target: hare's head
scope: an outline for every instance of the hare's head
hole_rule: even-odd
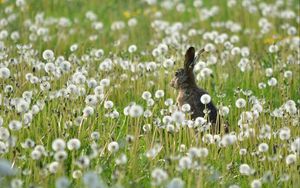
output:
[[[186,51],[184,63],[184,67],[180,69],[177,70],[175,74],[175,77],[171,80],[170,85],[176,89],[180,89],[195,85],[196,85],[195,78],[193,72],[194,66],[200,54],[204,52],[204,50],[203,49],[199,51],[197,56],[195,58],[195,48],[193,47],[191,47]]]

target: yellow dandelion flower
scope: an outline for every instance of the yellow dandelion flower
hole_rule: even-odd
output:
[[[127,18],[131,17],[131,13],[129,11],[125,11],[124,10],[123,15]]]

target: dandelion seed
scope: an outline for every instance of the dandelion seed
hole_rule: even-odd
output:
[[[246,102],[245,99],[241,98],[240,98],[238,99],[237,99],[235,104],[237,108],[244,108],[246,106]]]
[[[22,123],[21,122],[16,120],[11,120],[13,121],[10,121],[9,125],[9,129],[14,130],[12,131],[17,131],[21,129],[22,127]]]
[[[57,188],[66,188],[70,187],[71,183],[68,179],[67,177],[61,177],[57,179],[55,183],[56,187]]]
[[[56,151],[64,150],[66,145],[65,141],[63,139],[57,138],[59,139],[55,139],[52,143],[52,148],[55,152]]]
[[[227,116],[228,115],[230,110],[229,109],[227,106],[222,106],[219,110],[220,115],[223,116]]]
[[[268,80],[268,85],[271,86],[276,86],[277,84],[277,79],[273,77],[272,78]]]
[[[243,148],[241,150],[240,148],[239,154],[242,155],[246,155],[247,153],[247,149]]]
[[[116,142],[112,142],[110,143],[109,143],[107,148],[109,152],[114,153],[116,153],[119,149],[119,144]]]
[[[48,49],[44,51],[42,55],[44,59],[48,61],[49,60],[53,60],[54,58],[54,52],[51,50]]]
[[[251,188],[258,188],[262,187],[262,184],[260,180],[256,179],[252,181],[251,184]]]
[[[135,45],[130,45],[128,48],[128,52],[131,53],[133,53],[137,51],[137,46]]]
[[[292,71],[288,71],[290,70],[284,72],[284,77],[287,78],[291,78],[293,75]]]
[[[112,101],[105,101],[104,104],[105,109],[109,109],[113,108],[114,104]]]
[[[2,177],[5,176],[12,176],[16,174],[17,172],[13,167],[12,169],[12,164],[8,161],[4,159],[0,159],[0,174]]]
[[[201,100],[200,98],[202,104],[206,104],[210,103],[211,99],[211,97],[207,94],[205,94],[201,96]]]
[[[183,106],[181,107],[183,112],[189,112],[191,110],[191,106],[188,104],[183,104],[185,105],[181,105]]]
[[[279,134],[279,138],[282,140],[289,140],[290,136],[290,129],[287,127],[283,127],[285,128],[280,129]]]
[[[134,105],[130,107],[129,111],[129,115],[134,118],[141,117],[139,116],[143,115],[143,108],[140,106],[138,105]]]
[[[185,120],[185,114],[183,112],[179,111],[174,111],[176,112],[172,113],[172,119],[175,123],[180,124]]]
[[[185,183],[184,182],[182,179],[178,178],[174,178],[167,184],[167,188],[184,188]]]
[[[91,138],[96,141],[99,140],[100,136],[100,133],[98,132],[92,132],[91,134]]]
[[[149,91],[144,91],[142,95],[142,97],[145,101],[146,100],[150,99],[152,95],[151,94]]]
[[[53,174],[57,172],[59,168],[59,163],[55,161],[55,162],[50,163],[48,167],[50,173],[54,173]]]
[[[0,140],[7,141],[9,138],[10,137],[10,133],[8,129],[4,127],[1,127],[2,126],[0,122],[0,139]]]
[[[297,160],[297,158],[295,154],[289,154],[286,158],[286,164],[289,165],[294,164]]]
[[[4,67],[3,67],[1,68],[0,69],[0,78],[4,79],[8,79],[10,76],[10,70],[8,68]]]
[[[271,68],[267,68],[265,72],[267,77],[271,77],[273,74],[273,69]]]
[[[275,53],[279,51],[279,47],[276,45],[273,45],[269,46],[269,52],[271,53]]]
[[[126,155],[125,154],[121,154],[116,160],[117,161],[115,161],[117,165],[123,165],[127,163],[127,159],[128,160]]]
[[[261,152],[267,152],[269,148],[268,144],[264,143],[262,143],[258,146],[258,150]]]
[[[240,164],[239,170],[242,175],[244,175],[248,176],[253,174],[254,172],[254,170],[250,168],[251,167],[247,164],[242,164],[241,166]]]
[[[182,157],[179,161],[179,169],[181,170],[190,169],[192,166],[192,159],[189,157],[186,156]]]
[[[159,99],[160,98],[164,97],[164,91],[162,90],[157,90],[155,93],[155,97]]]
[[[13,179],[12,179],[10,183],[11,187],[12,188],[22,188],[23,186],[23,181],[19,179],[15,178]]]
[[[151,176],[153,180],[152,184],[157,186],[162,184],[162,183],[168,179],[168,175],[163,169],[157,168],[155,169],[151,172]]]
[[[31,158],[34,160],[39,160],[41,158],[42,154],[41,152],[35,149],[35,151],[34,149],[31,153]]]
[[[231,185],[227,188],[240,188],[240,186],[235,184]]]
[[[57,161],[63,161],[67,158],[67,154],[66,151],[62,150],[58,151],[54,154],[54,159]]]
[[[82,172],[80,170],[76,170],[72,172],[72,176],[74,179],[78,179],[82,177]]]
[[[78,150],[80,148],[81,144],[80,140],[75,138],[71,139],[67,142],[67,148],[70,150]]]
[[[77,158],[76,164],[81,168],[88,168],[90,164],[90,161],[89,157],[85,156],[81,156],[81,158],[80,156],[78,160]]]

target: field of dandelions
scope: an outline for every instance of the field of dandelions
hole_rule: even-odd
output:
[[[58,188],[85,187],[89,188],[162,187],[172,188],[215,187],[236,188],[241,187],[300,187],[300,182],[300,48],[299,26],[300,22],[300,8],[298,0],[193,0],[189,1],[171,0],[131,0],[125,1],[99,0],[0,0],[0,187],[54,187]],[[184,105],[181,110],[176,106],[177,91],[170,87],[169,83],[177,69],[183,67],[184,53],[192,45],[198,50],[204,48],[206,52],[198,61],[194,70],[198,86],[206,89],[219,110],[220,120],[229,124],[230,133],[225,133],[223,127],[218,135],[211,134],[209,123],[203,116],[191,121],[189,112],[190,106]]]

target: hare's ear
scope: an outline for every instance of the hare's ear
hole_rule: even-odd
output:
[[[195,48],[193,47],[191,47],[186,51],[184,63],[184,67],[186,71],[191,70],[193,70],[194,62],[193,64],[195,57]]]
[[[200,57],[205,51],[205,50],[203,47],[202,49],[198,51],[197,55],[196,55],[194,63],[197,63],[198,62]]]

